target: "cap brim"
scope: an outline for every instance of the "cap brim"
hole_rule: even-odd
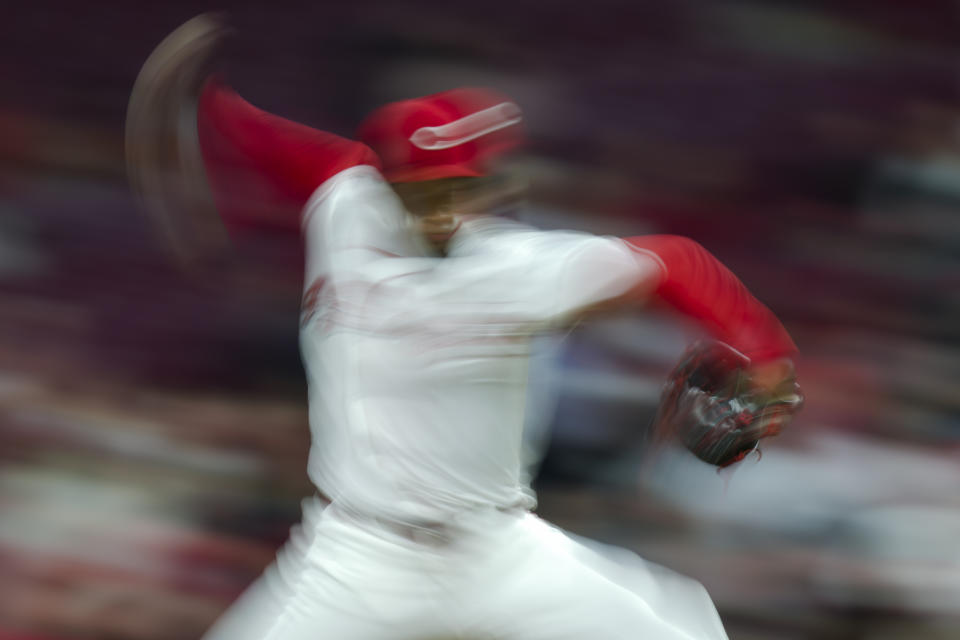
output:
[[[481,177],[487,175],[487,172],[480,171],[476,167],[466,164],[453,164],[431,167],[400,167],[383,171],[383,175],[388,182],[397,183],[417,182],[460,177]]]

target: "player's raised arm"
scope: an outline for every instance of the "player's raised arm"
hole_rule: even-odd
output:
[[[360,165],[379,166],[377,156],[365,145],[276,116],[253,106],[216,78],[206,79],[199,96],[197,114],[197,126],[200,148],[216,205],[228,225],[241,229],[248,226],[296,229],[300,227],[300,213],[310,197],[323,183],[344,170]]]
[[[187,263],[201,259],[214,248],[224,225],[233,234],[265,229],[299,232],[301,212],[313,192],[329,178],[355,165],[379,165],[378,157],[365,145],[270,114],[249,104],[211,73],[229,30],[216,15],[202,14],[180,26],[153,50],[136,79],[128,108],[125,134],[128,171],[132,189],[145,209],[151,213],[177,255]]]

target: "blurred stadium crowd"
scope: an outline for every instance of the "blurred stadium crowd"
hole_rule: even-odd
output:
[[[229,78],[254,104],[346,135],[367,109],[388,100],[470,83],[498,86],[524,106],[534,147],[516,169],[530,180],[530,197],[518,216],[539,225],[615,233],[666,232],[692,236],[721,258],[782,318],[801,349],[800,376],[808,397],[804,414],[754,462],[725,478],[677,453],[645,460],[644,429],[653,416],[661,382],[693,333],[657,313],[592,322],[559,339],[545,339],[533,401],[543,405],[532,441],[549,442],[537,483],[543,516],[575,532],[626,546],[705,582],[733,638],[960,638],[960,68],[957,5],[949,0],[649,2],[540,3],[529,0],[436,3],[366,0],[356,3],[277,2],[229,9],[240,36],[229,58]],[[0,51],[5,86],[0,98],[0,640],[89,638],[151,640],[196,638],[272,557],[311,489],[304,474],[307,440],[304,386],[296,345],[298,287],[296,249],[277,244],[259,264],[228,261],[204,272],[179,269],[152,222],[135,208],[124,179],[122,118],[134,75],[152,47],[174,26],[207,7],[189,1],[154,4],[32,2],[10,9]]]

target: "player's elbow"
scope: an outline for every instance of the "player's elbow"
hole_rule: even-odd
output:
[[[625,241],[632,251],[639,256],[652,260],[658,266],[660,274],[659,283],[663,284],[670,280],[671,276],[688,269],[689,265],[708,260],[713,257],[701,244],[685,236],[662,234],[626,238]]]
[[[712,256],[700,243],[686,236],[672,235],[657,236],[660,238],[658,245],[659,253],[666,264],[668,268],[673,264],[692,261]]]

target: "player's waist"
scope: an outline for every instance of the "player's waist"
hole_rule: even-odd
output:
[[[392,541],[405,545],[425,546],[437,548],[448,547],[483,530],[491,520],[500,518],[506,515],[523,513],[527,510],[520,504],[507,506],[484,504],[462,509],[443,518],[420,518],[403,515],[373,513],[337,502],[329,504],[328,510],[332,516]]]

